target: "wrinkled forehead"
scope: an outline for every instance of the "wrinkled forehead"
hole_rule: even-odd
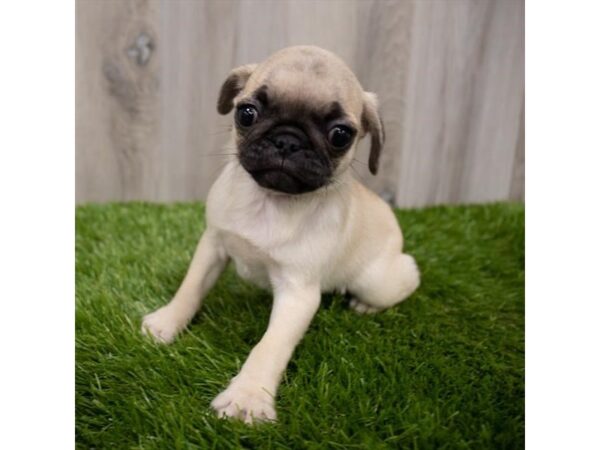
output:
[[[276,64],[265,64],[265,68],[260,65],[250,79],[244,90],[245,95],[258,96],[260,101],[264,100],[274,107],[280,107],[283,113],[287,110],[305,114],[314,113],[321,115],[334,114],[342,114],[354,122],[358,122],[362,111],[362,90],[350,72],[351,77],[334,64],[328,64],[325,60],[306,58],[308,59],[295,59],[287,61],[280,61]]]
[[[318,122],[327,123],[339,119],[344,119],[358,125],[358,117],[351,110],[343,107],[339,96],[331,95],[331,93],[320,93],[314,90],[303,93],[297,90],[288,88],[282,89],[272,85],[263,84],[253,92],[250,95],[282,120],[289,120],[305,118],[310,118]]]

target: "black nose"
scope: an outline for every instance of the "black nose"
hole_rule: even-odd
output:
[[[276,147],[285,153],[291,153],[295,152],[300,149],[301,145],[301,140],[295,136],[290,134],[281,134],[273,137],[273,142]]]
[[[293,153],[303,148],[307,148],[308,140],[303,131],[294,127],[289,127],[279,127],[271,134],[270,139],[274,146],[278,149],[281,154],[286,154]]]

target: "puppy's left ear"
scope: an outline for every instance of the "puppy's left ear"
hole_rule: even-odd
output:
[[[220,92],[217,107],[218,112],[223,115],[229,113],[233,107],[233,100],[243,89],[252,73],[258,64],[248,64],[236,68],[232,70],[220,89]]]
[[[361,120],[364,131],[371,134],[371,146],[369,158],[369,168],[371,173],[375,175],[378,170],[379,160],[381,152],[385,139],[384,127],[378,111],[378,103],[377,96],[373,93],[369,92],[365,92],[363,98],[363,110]]]

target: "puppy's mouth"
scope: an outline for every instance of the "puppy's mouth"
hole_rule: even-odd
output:
[[[280,125],[270,129],[258,138],[241,140],[238,145],[238,155],[240,163],[261,187],[286,194],[300,194],[317,190],[328,183],[333,173],[333,169],[325,154],[317,149],[307,136],[300,128],[288,125]]]
[[[271,165],[264,167],[251,169],[244,167],[247,171],[260,186],[264,188],[288,194],[300,194],[313,191],[323,186],[327,182],[324,180],[312,180],[299,174],[285,165],[285,161],[279,166]]]
[[[263,150],[257,152],[250,150],[239,152],[239,159],[242,166],[261,187],[286,194],[301,194],[314,191],[328,184],[331,177],[331,169],[314,159],[286,157]]]

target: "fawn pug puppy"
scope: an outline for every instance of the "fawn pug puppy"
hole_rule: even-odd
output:
[[[273,307],[266,333],[251,352],[239,373],[211,404],[219,416],[239,418],[249,423],[276,419],[274,400],[281,377],[294,351],[319,307],[322,292],[337,290],[352,294],[350,306],[360,313],[381,311],[407,298],[419,286],[419,272],[413,258],[403,252],[403,238],[396,219],[388,205],[351,176],[349,169],[358,141],[369,132],[371,136],[369,169],[376,174],[384,133],[375,95],[364,91],[352,72],[336,55],[317,47],[297,46],[280,50],[262,63],[241,66],[233,70],[223,84],[218,101],[218,113],[225,114],[235,110],[232,138],[237,149],[237,160],[229,162],[210,190],[206,210],[207,227],[202,236],[181,286],[169,304],[144,317],[142,330],[161,342],[170,343],[190,321],[229,260],[233,260],[240,276],[273,291]]]

